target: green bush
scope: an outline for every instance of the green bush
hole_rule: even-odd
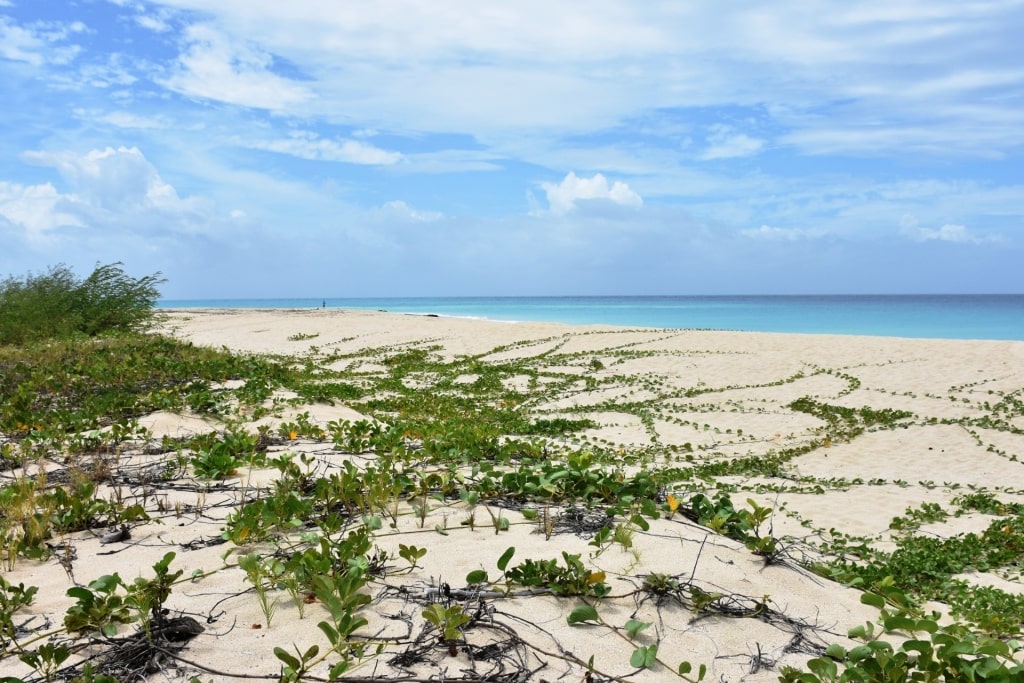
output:
[[[11,276],[0,282],[0,345],[16,345],[39,340],[68,337],[78,334],[93,336],[112,331],[126,331],[143,329],[153,322],[155,304],[159,296],[157,285],[163,282],[158,273],[137,279],[129,276],[122,270],[121,263],[100,265],[84,280],[79,280],[70,268],[62,264],[52,267],[44,274],[28,274],[22,280]]]

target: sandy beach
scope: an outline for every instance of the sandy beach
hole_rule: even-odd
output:
[[[370,583],[358,638],[367,640],[367,660],[344,674],[362,679],[582,681],[592,657],[593,680],[669,681],[681,660],[708,667],[707,681],[775,681],[784,666],[800,667],[830,643],[851,644],[846,631],[878,616],[877,609],[861,604],[859,592],[808,571],[823,542],[841,535],[866,538],[880,550],[894,545],[893,519],[928,502],[950,514],[923,522],[919,531],[942,539],[987,528],[995,516],[987,511],[952,514],[965,491],[989,493],[1005,504],[1024,504],[1024,414],[999,407],[1024,390],[1024,342],[926,340],[871,337],[634,329],[487,321],[340,310],[183,310],[167,312],[162,331],[193,343],[245,352],[322,359],[357,378],[386,374],[386,355],[419,348],[447,363],[463,359],[520,370],[501,375],[503,389],[522,398],[535,418],[591,420],[589,428],[549,444],[550,456],[590,449],[622,454],[621,476],[715,463],[724,465],[715,478],[680,480],[659,494],[660,518],[622,528],[621,542],[593,545],[602,512],[569,505],[540,509],[540,522],[511,501],[445,498],[418,512],[406,499],[372,536],[373,547],[388,559]],[[190,615],[204,626],[175,660],[168,658],[148,680],[277,680],[281,664],[272,649],[301,650],[328,642],[318,626],[327,608],[313,599],[300,610],[284,589],[269,591],[278,604],[270,625],[238,562],[243,555],[283,553],[300,545],[302,528],[283,540],[238,546],[221,538],[225,518],[245,502],[263,497],[278,471],[268,467],[210,483],[186,472],[170,486],[124,480],[117,494],[144,503],[153,520],[132,528],[130,539],[104,544],[94,531],[59,539],[67,561],[18,561],[5,580],[41,587],[28,613],[57,624],[70,602],[66,589],[116,571],[127,581],[152,574],[152,566],[170,551],[184,578],[165,603],[174,615]],[[527,559],[567,561],[572,555],[611,588],[605,597],[563,597],[544,590],[479,591],[467,584],[467,574],[483,569],[492,580],[500,575],[499,558],[514,546],[512,567]],[[773,511],[757,533],[779,539],[782,549],[769,560],[737,541],[673,512],[669,502],[698,493],[728,493],[738,508],[752,501]],[[301,404],[284,395],[263,414],[243,424],[252,431],[303,418],[316,425],[365,417],[357,401]],[[271,453],[305,454],[318,474],[339,471],[345,461],[372,467],[373,454],[343,453],[329,441],[300,437],[270,446]],[[477,620],[450,654],[422,613],[433,603],[460,606]],[[158,412],[139,419],[154,441],[224,428],[204,416]],[[879,417],[853,436],[835,430],[822,413],[792,407],[797,400]],[[1020,594],[1020,576],[1007,571],[975,572],[964,579]],[[135,442],[120,455],[126,473],[163,457]],[[584,603],[593,607],[600,618],[569,625],[566,618]],[[650,665],[641,669],[629,662],[638,647],[656,646]],[[695,610],[677,597],[711,596],[715,609]],[[445,391],[480,380],[470,365]],[[29,668],[5,659],[0,675],[25,676]],[[427,549],[414,565],[400,558],[401,546]],[[429,392],[438,377],[425,373],[406,380]],[[727,465],[760,461],[776,463],[772,470]]]

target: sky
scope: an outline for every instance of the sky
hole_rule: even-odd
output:
[[[776,0],[768,2],[589,0],[0,0],[0,277],[39,273],[63,263],[84,278],[97,264],[120,262],[133,277],[161,272],[165,298],[218,298],[670,294],[1022,293],[1024,284],[1024,0]]]

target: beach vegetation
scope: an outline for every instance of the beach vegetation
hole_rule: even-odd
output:
[[[16,345],[45,340],[78,336],[92,337],[109,333],[137,331],[151,327],[155,318],[154,307],[159,296],[158,285],[163,282],[159,274],[133,278],[124,271],[121,262],[97,266],[84,280],[77,277],[71,268],[62,264],[51,267],[44,273],[30,273],[21,277],[9,276],[0,282],[0,345]]]
[[[903,594],[890,586],[883,593],[863,593],[861,601],[879,609],[879,617],[876,622],[867,622],[850,630],[849,636],[863,643],[850,648],[837,644],[830,645],[822,656],[809,659],[806,670],[785,667],[779,680],[783,683],[844,683],[858,681],[919,681],[955,683],[966,683],[984,680],[1005,683],[1021,680],[1024,675],[1024,665],[1018,659],[1024,647],[1016,641],[1006,641],[974,632],[962,623],[942,624],[937,613],[926,615],[911,607]]]
[[[444,357],[432,342],[328,353],[319,348],[297,357],[229,353],[142,331],[143,318],[126,326],[44,333],[0,346],[0,467],[9,475],[0,489],[0,551],[5,570],[27,560],[70,560],[71,536],[141,524],[170,511],[153,489],[190,465],[198,504],[175,513],[202,515],[202,497],[213,490],[236,496],[213,543],[228,542],[224,566],[251,586],[266,628],[286,617],[277,597],[287,593],[301,618],[313,612],[322,640],[314,644],[279,643],[273,650],[283,681],[336,679],[385,652],[413,645],[413,636],[370,637],[367,607],[383,594],[398,595],[411,604],[407,633],[426,632],[433,647],[467,646],[489,613],[488,629],[504,629],[487,600],[520,600],[539,593],[564,601],[570,622],[614,634],[628,642],[627,664],[634,670],[663,668],[689,681],[704,678],[707,668],[664,663],[665,617],[632,616],[622,627],[603,622],[607,602],[625,597],[640,607],[685,609],[695,622],[710,617],[751,618],[792,625],[769,595],[739,596],[699,579],[698,561],[687,571],[611,574],[596,565],[676,525],[692,525],[767,564],[798,564],[865,592],[866,603],[880,608],[880,620],[850,633],[863,643],[815,652],[807,668],[780,671],[784,681],[921,680],[942,670],[1014,681],[1013,640],[1024,622],[1024,599],[965,579],[972,571],[1008,575],[1024,564],[1024,504],[992,491],[921,481],[916,486],[946,493],[944,503],[922,502],[892,520],[882,545],[877,537],[814,529],[815,544],[775,535],[773,520],[789,510],[740,493],[748,491],[822,495],[865,485],[915,488],[906,481],[871,476],[797,477],[794,460],[873,430],[896,429],[929,420],[901,408],[842,406],[827,398],[806,396],[773,404],[770,409],[817,419],[805,434],[771,434],[716,421],[720,413],[766,410],[723,398],[741,388],[793,385],[811,375],[803,372],[761,385],[682,386],[657,376],[609,373],[649,352],[626,348],[567,353],[557,337],[532,356],[525,344],[471,356]],[[112,573],[74,586],[58,633],[72,653],[88,638],[114,639],[126,624],[139,624],[150,638],[160,630],[173,586],[184,580],[170,553],[154,566],[155,578],[125,580]],[[481,568],[468,573],[464,589],[441,581],[415,592],[388,582],[390,577],[422,577],[435,556],[408,539],[432,528],[445,535],[540,533],[547,540],[569,532],[587,541],[592,553],[539,554],[514,563],[515,545],[496,558],[497,579]],[[0,579],[0,661],[17,655],[45,680],[68,672],[66,652],[42,642],[54,633],[27,629],[19,619],[39,589]],[[139,419],[160,410],[201,415],[211,427],[206,435],[153,439]],[[963,426],[1012,431],[1023,410],[1018,396],[991,398],[987,423],[974,416]],[[973,513],[993,516],[985,530],[942,537],[920,533],[922,526]],[[648,438],[639,445],[601,431],[598,412],[620,414]],[[310,406],[342,402],[366,417],[357,420],[325,419]],[[812,373],[835,376],[842,397],[861,386],[854,370],[817,368]],[[231,481],[243,467],[276,469],[272,482]],[[927,601],[944,601],[957,622],[940,621],[920,611]],[[89,286],[131,288],[116,272],[106,271]],[[628,680],[632,674],[612,674],[568,658],[595,678]],[[28,280],[4,285],[11,291],[52,286]],[[634,591],[613,597],[611,585],[633,580]],[[56,269],[47,276],[68,286],[83,285]],[[670,442],[661,427],[667,423],[686,436]],[[143,472],[124,455],[157,462]],[[672,416],[687,405],[687,420]]]

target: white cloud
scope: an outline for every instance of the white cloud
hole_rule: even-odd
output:
[[[271,54],[246,42],[234,41],[209,26],[195,24],[186,31],[187,48],[179,57],[175,72],[162,83],[170,89],[189,96],[216,100],[244,106],[272,110],[281,110],[306,102],[315,96],[309,88],[272,72],[273,58]]]
[[[781,0],[768,7],[747,4],[723,10],[720,3],[695,1],[687,4],[598,2],[582,13],[573,4],[523,0],[513,5],[432,0],[393,0],[349,6],[326,0],[285,3],[274,0],[161,0],[160,6],[181,10],[181,21],[203,16],[206,24],[190,27],[178,66],[165,84],[186,95],[395,131],[456,131],[491,139],[553,138],[565,130],[593,132],[646,113],[687,108],[762,106],[774,113],[789,143],[809,153],[898,154],[907,148],[940,155],[1021,144],[1020,90],[1024,82],[1007,28],[1020,23],[1017,0],[970,3],[907,1],[896,10],[880,0],[870,0],[837,10],[823,0]],[[702,158],[722,159],[755,154],[770,143],[749,132],[736,131],[709,142]],[[279,56],[310,80],[290,80],[272,67]],[[984,126],[968,126],[972,114],[963,107],[982,107],[994,121]],[[903,136],[914,129],[927,129],[927,145]]]
[[[149,30],[159,33],[165,33],[171,30],[171,26],[164,17],[147,14],[139,14],[135,16],[135,20],[138,25]]]
[[[348,163],[368,165],[392,165],[402,160],[402,154],[381,149],[371,144],[356,140],[343,140],[339,141],[320,138],[313,133],[303,132],[294,132],[289,138],[283,139],[258,141],[245,143],[249,147],[277,152],[311,160],[335,161]]]
[[[0,56],[6,59],[26,62],[36,65],[43,63],[42,52],[45,46],[43,42],[34,33],[14,24],[6,17],[0,17]]]
[[[72,152],[29,151],[22,154],[21,158],[28,163],[56,168],[82,199],[108,210],[121,210],[134,207],[144,207],[160,209],[174,209],[182,204],[173,188],[162,179],[156,169],[145,158],[137,147],[120,147],[116,149],[108,147],[102,150],[93,150],[81,156]]]
[[[766,225],[762,225],[756,229],[745,229],[740,231],[740,234],[755,239],[775,241],[793,241],[817,238],[824,236],[826,232],[819,230],[793,228],[779,228]]]
[[[438,173],[496,171],[503,169],[500,163],[503,157],[494,152],[488,151],[455,149],[434,152],[414,153],[403,155],[402,163],[396,170],[419,173]]]
[[[577,177],[574,172],[569,172],[560,183],[542,182],[541,186],[546,192],[550,210],[553,214],[564,214],[572,211],[580,200],[608,200],[620,206],[638,207],[643,204],[642,198],[625,183],[616,181],[610,185],[604,175],[598,173],[590,178]]]
[[[87,119],[91,121],[100,121],[120,128],[146,130],[165,129],[173,125],[162,116],[143,116],[127,111],[115,111],[104,113],[76,108],[74,112],[79,119]]]
[[[79,21],[65,26],[59,25],[42,25],[22,26],[15,23],[8,17],[2,16],[0,20],[0,57],[15,61],[26,62],[35,66],[39,66],[47,63],[56,64],[65,64],[73,60],[80,51],[79,46],[59,44],[72,34],[82,32],[85,28]]]
[[[724,159],[754,155],[761,151],[765,144],[763,140],[754,138],[742,133],[737,133],[733,127],[720,124],[713,125],[708,136],[708,146],[699,157],[704,160]]]
[[[129,86],[135,83],[138,79],[132,72],[133,65],[126,64],[123,56],[114,54],[109,56],[105,63],[97,62],[82,65],[74,77],[75,82],[66,85],[73,87],[79,87],[85,84],[95,87],[104,88],[115,86]]]
[[[30,239],[42,238],[47,231],[62,226],[76,226],[81,224],[79,219],[61,208],[63,204],[74,201],[74,198],[62,197],[52,184],[25,185],[0,181],[0,215],[26,232]]]
[[[389,219],[395,219],[417,223],[425,223],[438,221],[444,217],[443,213],[415,209],[402,200],[394,200],[386,203],[379,209],[379,214],[383,217]]]
[[[937,241],[968,244],[979,244],[1003,242],[1003,238],[997,235],[977,235],[968,230],[965,225],[947,223],[936,229],[932,229],[921,227],[914,216],[904,216],[901,220],[901,231],[910,238],[917,241]]]

